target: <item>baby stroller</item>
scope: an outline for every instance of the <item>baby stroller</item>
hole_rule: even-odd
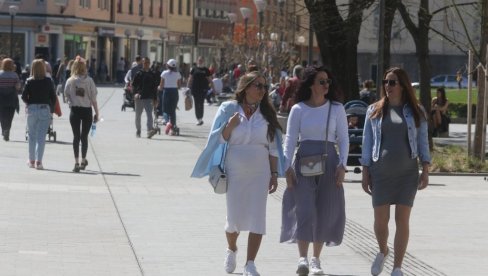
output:
[[[361,166],[359,160],[361,156],[361,151],[363,131],[366,113],[368,106],[366,103],[360,100],[352,100],[343,105],[345,109],[348,121],[349,129],[348,128],[350,150],[347,162],[347,166]],[[355,168],[355,173],[357,170]]]
[[[134,98],[130,84],[129,84],[124,87],[123,102],[121,109],[121,111],[125,111],[127,107],[132,108],[134,111],[135,109],[135,105]]]

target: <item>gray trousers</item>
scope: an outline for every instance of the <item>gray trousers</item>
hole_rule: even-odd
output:
[[[135,119],[135,123],[137,131],[140,132],[141,130],[141,117],[143,109],[146,111],[147,123],[147,131],[149,131],[153,129],[153,100],[151,99],[135,99],[135,112],[136,114]]]

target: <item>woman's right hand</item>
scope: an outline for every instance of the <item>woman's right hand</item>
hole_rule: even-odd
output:
[[[287,186],[287,188],[290,189],[294,188],[294,187],[296,184],[296,175],[294,170],[290,167],[291,168],[288,168],[286,172],[285,171]]]
[[[362,187],[365,192],[371,195],[372,193],[372,188],[370,175],[369,170],[367,167],[363,167],[362,174]]]

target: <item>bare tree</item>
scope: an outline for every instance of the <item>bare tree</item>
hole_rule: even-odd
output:
[[[323,62],[332,69],[340,85],[344,92],[344,96],[346,101],[353,98],[357,98],[357,93],[359,90],[357,79],[357,47],[359,40],[359,34],[363,17],[363,11],[371,6],[376,1],[372,0],[350,0],[348,4],[338,6],[336,1],[327,1],[305,0],[305,3],[310,15],[310,19],[315,33]]]

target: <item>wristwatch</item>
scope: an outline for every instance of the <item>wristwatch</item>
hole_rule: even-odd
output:
[[[271,176],[275,176],[278,177],[278,172],[274,171],[276,172],[271,172]]]

